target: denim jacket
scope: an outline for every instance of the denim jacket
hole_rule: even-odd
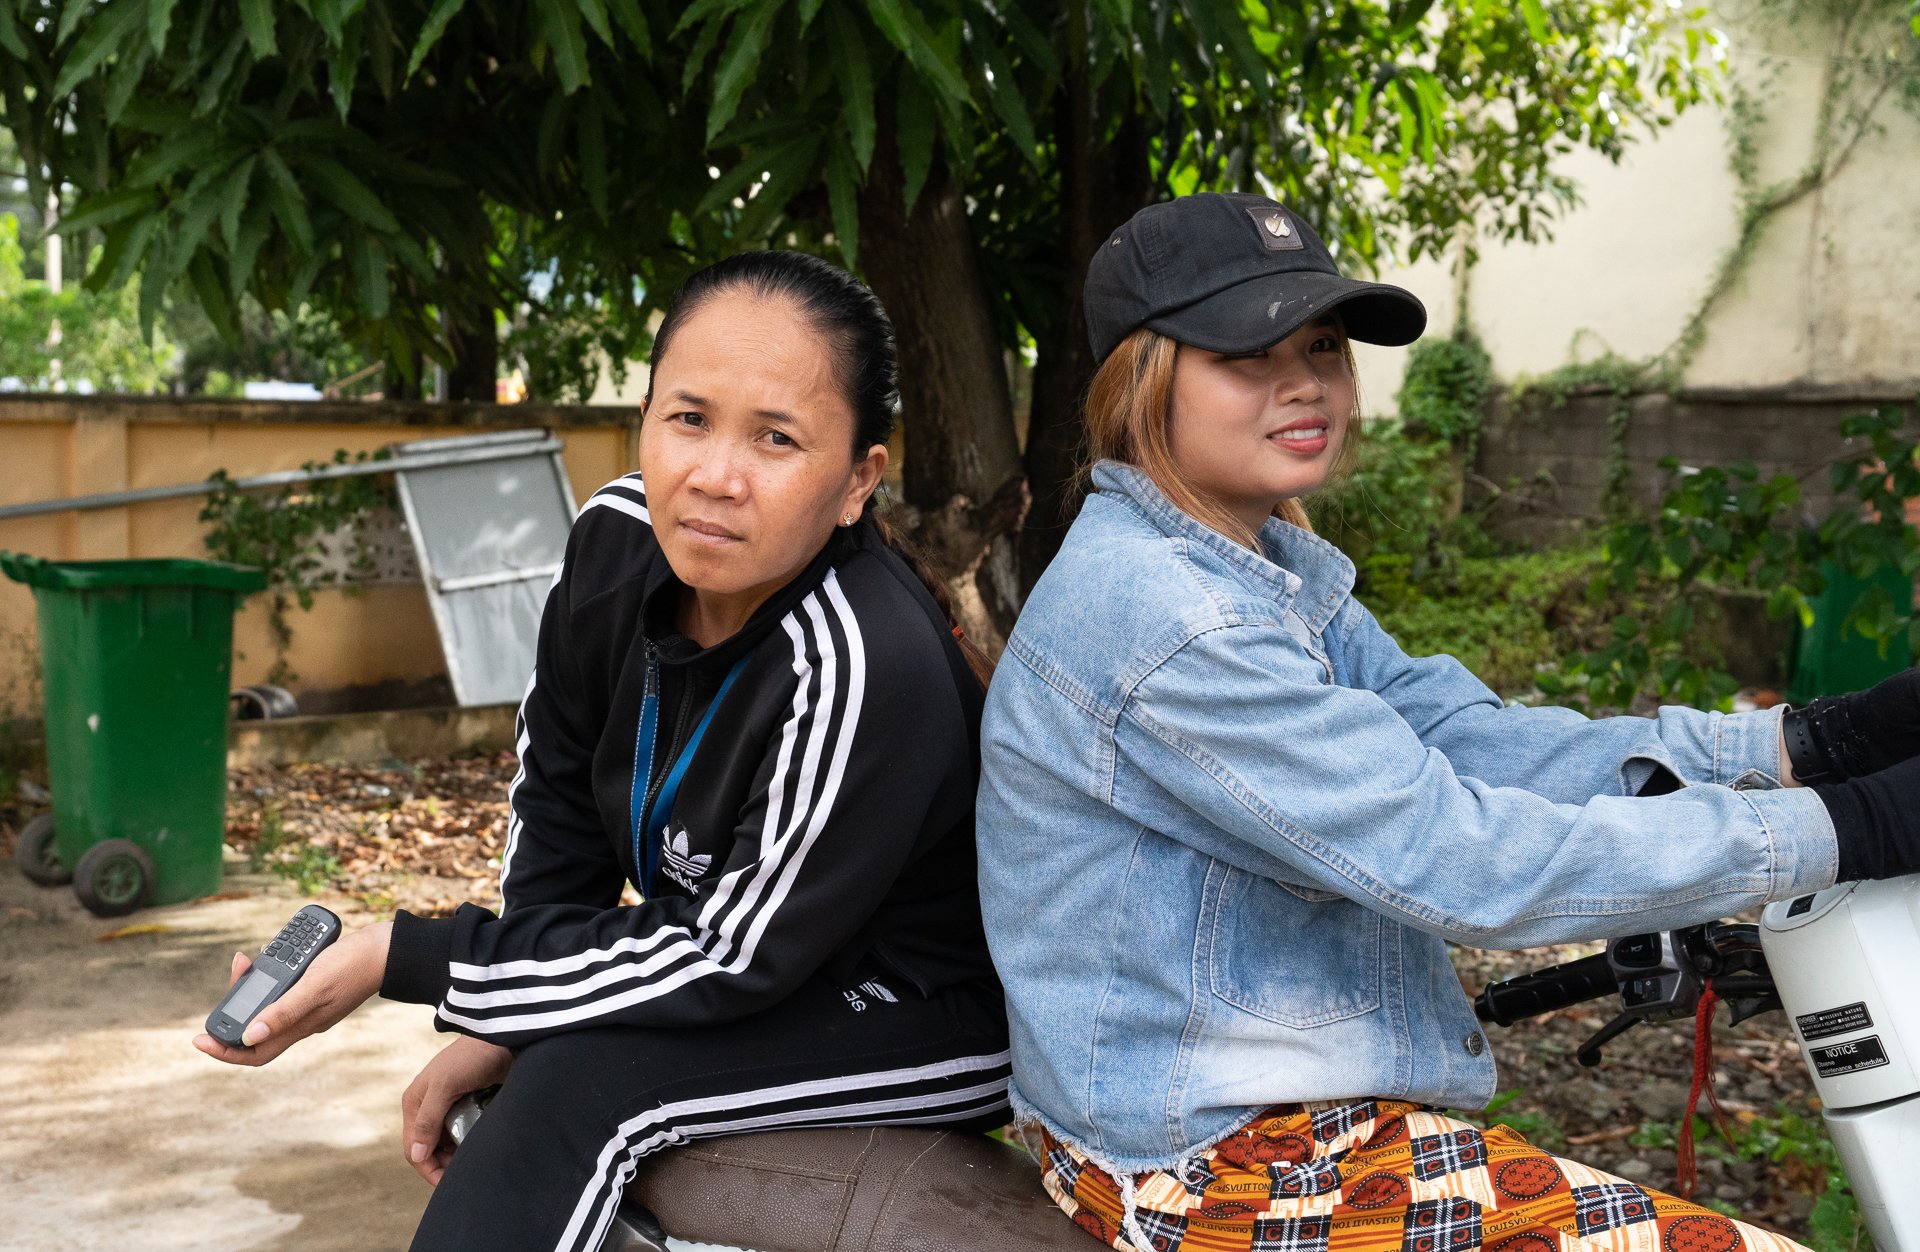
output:
[[[1591,720],[1567,709],[1509,707],[1451,657],[1409,658],[1352,595],[1353,565],[1322,538],[1274,519],[1263,527],[1259,556],[1180,513],[1139,470],[1104,461],[1082,513],[1027,603],[993,680],[984,717],[978,840],[987,935],[1009,999],[1017,1107],[1107,1166],[1128,1172],[1174,1167],[1278,1102],[1382,1097],[1477,1109],[1495,1092],[1495,1068],[1445,946],[1529,947],[1694,924],[1832,884],[1837,861],[1834,827],[1811,791],[1776,787],[1778,711],[1722,715],[1669,707],[1656,716]],[[1661,767],[1690,785],[1655,799],[1631,795]]]

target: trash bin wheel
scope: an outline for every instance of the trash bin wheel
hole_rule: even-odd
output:
[[[63,885],[71,881],[73,874],[59,861],[55,845],[54,814],[45,813],[32,818],[20,831],[14,854],[17,866],[28,879],[43,886]]]
[[[73,882],[75,892],[82,904],[97,917],[122,917],[144,906],[154,893],[155,869],[150,856],[135,843],[124,839],[108,839],[94,845],[80,857],[74,869]]]

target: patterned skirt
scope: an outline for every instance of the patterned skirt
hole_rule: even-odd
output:
[[[1794,1241],[1537,1149],[1505,1126],[1483,1131],[1420,1105],[1382,1100],[1353,1103],[1278,1106],[1179,1168],[1117,1179],[1041,1129],[1042,1185],[1077,1225],[1120,1252],[1472,1252],[1807,1252]]]

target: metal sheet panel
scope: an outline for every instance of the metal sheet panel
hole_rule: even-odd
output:
[[[540,430],[415,443],[396,450],[411,455],[486,447],[498,454],[490,459],[406,470],[395,475],[458,702],[463,705],[517,702],[533,669],[538,626],[549,587],[562,559],[575,508],[557,443]]]

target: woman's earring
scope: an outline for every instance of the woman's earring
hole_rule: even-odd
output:
[[[850,513],[843,516],[842,523],[843,526],[851,526],[856,519],[854,515]]]

